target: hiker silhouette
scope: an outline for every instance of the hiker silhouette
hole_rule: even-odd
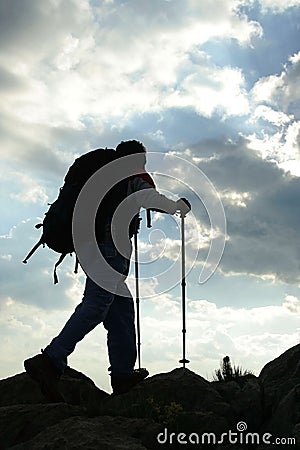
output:
[[[103,257],[103,265],[97,264],[97,279],[102,281],[97,283],[87,272],[83,298],[60,332],[45,348],[42,352],[24,361],[24,367],[29,376],[37,382],[42,392],[49,401],[63,402],[64,400],[59,390],[58,380],[67,366],[67,358],[74,351],[76,344],[98,325],[102,322],[107,332],[107,341],[112,391],[116,395],[124,393],[148,376],[148,370],[142,369],[134,370],[137,357],[134,305],[133,299],[125,281],[129,271],[131,247],[125,255],[120,252],[114,241],[111,224],[115,211],[120,203],[133,194],[140,193],[134,197],[137,203],[137,213],[141,207],[150,207],[168,214],[174,214],[178,211],[185,215],[190,211],[191,207],[187,199],[172,200],[157,191],[153,179],[145,170],[146,158],[146,149],[143,144],[135,140],[121,142],[115,149],[115,158],[125,163],[126,157],[133,155],[136,174],[120,180],[113,187],[110,192],[105,194],[96,216],[95,225],[95,233],[98,247]],[[132,237],[138,232],[139,218],[136,214],[127,225],[123,223],[118,224],[122,230],[128,230],[128,238],[130,243]],[[101,148],[94,153],[106,151]]]

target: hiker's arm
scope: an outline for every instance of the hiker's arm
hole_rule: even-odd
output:
[[[143,207],[146,209],[153,209],[162,212],[170,214],[175,214],[176,211],[180,209],[180,201],[174,201],[165,196],[166,195],[161,194],[155,189],[146,181],[139,177],[135,177],[131,182],[131,193],[139,191],[138,199],[139,207]]]

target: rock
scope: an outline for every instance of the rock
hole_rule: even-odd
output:
[[[202,449],[201,440],[204,433],[211,433],[210,438],[215,437],[215,445],[209,447],[218,450],[232,448],[232,443],[218,441],[223,433],[240,433],[239,442],[234,445],[237,450],[245,450],[250,447],[243,440],[247,433],[256,433],[261,439],[264,433],[271,433],[273,441],[277,438],[287,439],[281,442],[285,449],[289,439],[297,439],[298,444],[294,444],[292,448],[300,448],[300,343],[269,363],[263,368],[259,377],[252,376],[242,377],[230,382],[209,382],[192,371],[182,368],[150,377],[126,394],[120,396],[112,397],[96,387],[92,380],[74,369],[68,368],[60,382],[60,388],[68,403],[64,404],[54,404],[46,403],[36,384],[24,373],[0,381],[0,449],[22,450],[41,449],[70,449],[133,450],[182,449],[184,445],[177,441],[198,434]],[[264,450],[270,447],[261,441],[254,449]],[[167,443],[163,445],[157,439],[158,435],[162,441],[165,435]],[[185,449],[196,448],[191,444],[184,444]],[[244,425],[242,431],[237,425]],[[170,446],[170,438],[173,442]]]
[[[247,376],[242,384],[235,381],[225,382],[213,382],[214,387],[230,405],[236,418],[237,422],[242,421],[246,422],[249,429],[256,430],[260,427],[264,416],[262,390],[261,385],[257,377],[253,376],[249,377]]]
[[[0,450],[5,449],[11,446],[28,440],[37,434],[50,426],[54,425],[63,420],[72,416],[78,415],[83,412],[79,407],[75,407],[67,404],[63,404],[37,404],[1,406],[0,411],[0,434],[1,438],[0,443]]]
[[[276,438],[290,438],[297,437],[300,444],[299,428],[296,427],[300,420],[300,345],[298,344],[285,352],[277,358],[267,364],[262,370],[259,376],[263,391],[264,413],[264,419],[261,426],[261,432],[270,432]]]
[[[72,368],[68,367],[65,372],[60,381],[60,391],[68,404],[79,405],[88,409],[90,414],[94,412],[96,413],[100,405],[108,399],[111,398],[109,394],[99,389],[90,378]]]
[[[275,410],[267,422],[264,423],[264,430],[269,432],[273,435],[279,437],[293,437],[293,431],[296,426],[300,421],[300,383],[293,388],[289,392],[279,403],[275,409]]]
[[[68,368],[60,381],[60,390],[64,397],[67,403],[88,408],[90,410],[94,410],[104,401],[111,397],[107,393],[99,389],[90,378],[79,372],[74,369]],[[26,404],[47,403],[40,391],[37,384],[33,381],[30,378],[25,372],[0,381],[0,406],[20,404]]]
[[[299,383],[300,377],[300,345],[298,344],[285,352],[277,358],[267,364],[261,371],[259,378],[262,385],[264,400],[264,408],[266,419],[271,416],[279,403],[283,398],[290,391]]]
[[[30,379],[26,373],[22,373],[2,380],[0,380],[0,406],[14,405],[19,404],[27,404],[46,403],[44,398],[39,389],[37,385]]]
[[[297,443],[299,443],[300,441],[300,423],[296,424],[294,428],[292,433]]]
[[[128,417],[147,417],[167,426],[175,428],[179,428],[183,432],[196,432],[201,433],[209,430],[216,433],[221,433],[231,425],[234,421],[234,415],[231,407],[212,386],[207,380],[187,369],[179,368],[168,373],[156,375],[147,379],[133,390],[128,393],[118,397],[112,398],[108,403],[104,404],[102,413],[113,415],[117,412],[122,415]]]
[[[59,422],[58,424],[48,427],[29,441],[9,448],[12,450],[40,450],[44,449],[51,450],[80,449],[97,450],[146,450],[153,447],[145,447],[140,440],[133,436],[139,430],[138,434],[148,426],[149,422],[139,419],[114,418],[106,417],[89,418],[79,417],[74,417]],[[150,441],[147,445],[151,445]]]
[[[213,403],[223,402],[221,397],[216,390],[212,388],[210,383],[202,377],[187,369],[178,368],[168,373],[159,374],[148,378],[142,383],[136,386],[134,390],[120,397],[113,398],[109,405],[115,407],[120,403],[120,408],[127,408],[131,401],[126,401],[127,406],[125,406],[124,399],[128,399],[144,401],[146,399],[153,400],[163,404],[172,401],[180,405],[185,411],[192,411],[201,409],[205,409]],[[130,414],[130,410],[126,411]]]

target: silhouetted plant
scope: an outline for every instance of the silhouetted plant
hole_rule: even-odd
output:
[[[155,401],[153,397],[149,397],[151,398],[147,398],[148,410],[151,414],[153,419],[157,421],[166,425],[173,425],[177,422],[178,415],[183,412],[183,406],[173,401],[168,404],[166,404]]]
[[[252,371],[247,370],[243,370],[240,366],[234,366],[232,367],[231,363],[230,358],[229,356],[225,356],[222,361],[220,365],[220,369],[215,370],[215,371],[214,381],[229,381],[236,380],[244,376],[249,375],[253,375]]]

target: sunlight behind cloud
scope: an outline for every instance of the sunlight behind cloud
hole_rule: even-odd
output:
[[[116,9],[105,18],[109,21],[104,29],[98,28],[87,3],[83,9],[69,0],[70,5],[69,20],[64,31],[59,14],[66,15],[66,9],[62,3],[52,4],[53,24],[61,28],[51,46],[49,41],[49,54],[44,53],[42,61],[37,60],[23,72],[23,79],[31,87],[16,98],[10,97],[10,105],[19,117],[30,123],[40,123],[55,126],[69,126],[79,129],[83,128],[82,117],[89,114],[101,121],[108,115],[122,116],[151,110],[157,111],[166,106],[190,106],[195,108],[199,114],[210,116],[216,108],[224,109],[227,114],[245,114],[248,109],[247,100],[243,88],[243,78],[241,72],[234,68],[202,67],[201,75],[195,66],[191,77],[182,76],[189,62],[189,53],[195,51],[198,45],[212,38],[233,38],[249,44],[250,36],[260,34],[258,27],[247,21],[247,17],[235,15],[236,1],[221,2],[213,15],[210,7],[203,4],[200,9],[202,16],[200,22],[192,14],[198,11],[200,5],[190,0],[186,12],[180,5],[178,10],[171,3],[164,6],[170,9],[171,14],[175,19],[174,23],[159,12],[157,21],[149,21],[150,11],[140,8],[136,1],[122,5],[122,14]],[[70,19],[76,22],[83,20],[76,33],[72,33]],[[135,21],[132,11],[135,5],[140,11],[139,21]],[[138,41],[130,30],[135,27],[139,35]],[[159,5],[153,3],[151,11],[151,17]],[[39,13],[45,21],[45,12],[42,7]],[[109,3],[102,12],[104,20],[106,8],[110,8]],[[184,14],[191,14],[188,19],[185,23]],[[38,34],[39,28],[32,30],[32,34]],[[143,31],[145,23],[147,32]],[[178,97],[176,92],[182,92]]]
[[[229,191],[227,190],[223,192],[222,191],[221,196],[222,200],[226,203],[227,201],[230,205],[234,206],[243,208],[247,207],[247,202],[252,200],[251,199],[251,194],[247,192],[243,192],[241,193],[233,191]]]
[[[169,107],[193,107],[201,115],[205,117],[211,117],[216,110],[220,110],[226,116],[247,114],[249,107],[246,93],[243,86],[244,82],[242,74],[240,70],[228,67],[222,68],[210,66],[201,68],[196,72],[184,79],[181,86],[168,97],[166,97],[165,104]]]

